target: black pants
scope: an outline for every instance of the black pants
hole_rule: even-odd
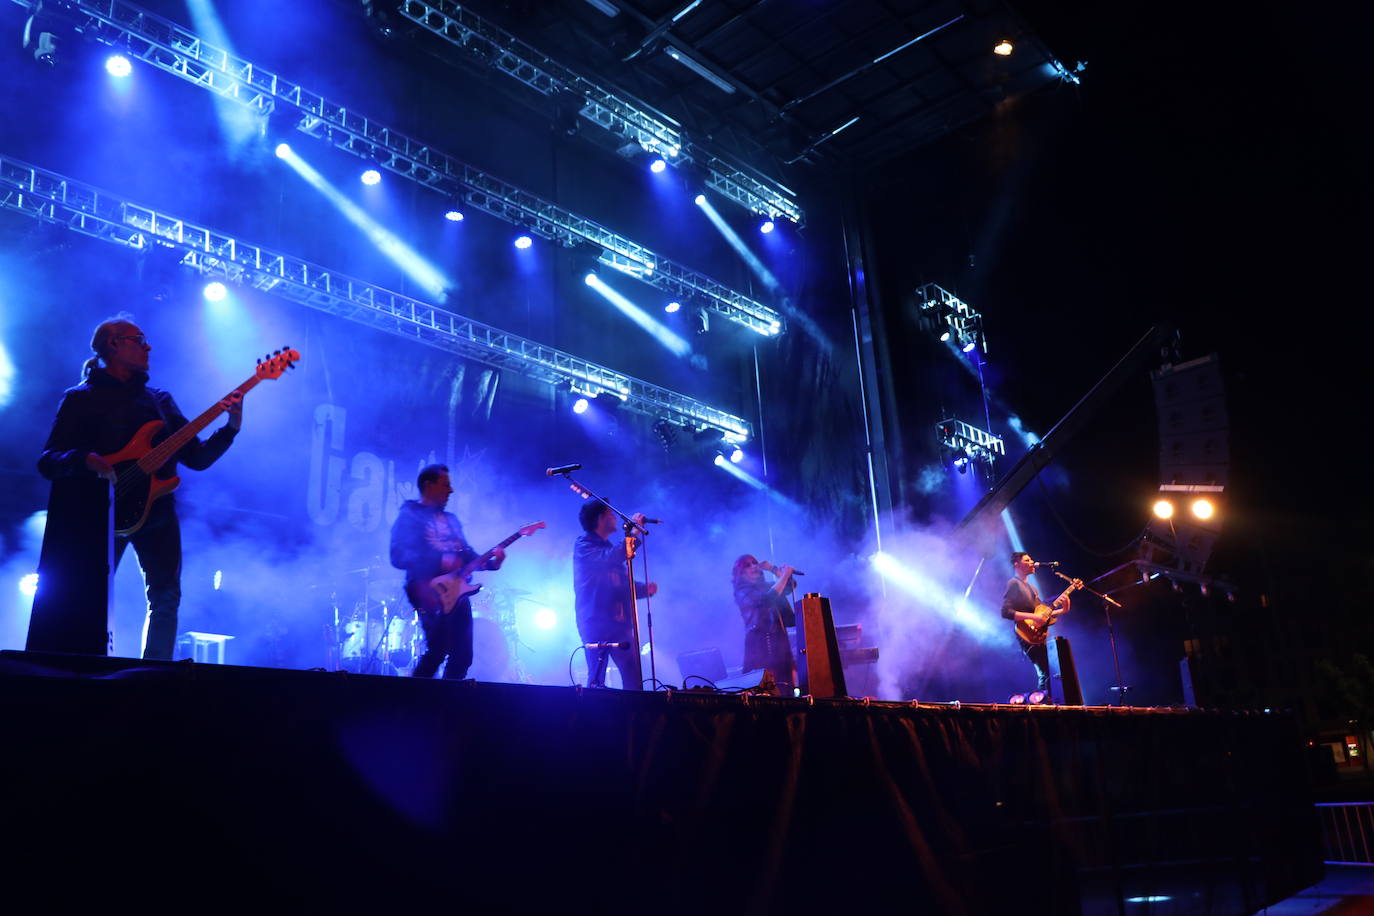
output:
[[[130,537],[114,537],[114,562],[116,569],[125,550],[132,543],[144,578],[149,610],[145,625],[142,657],[146,659],[171,659],[175,645],[179,606],[181,595],[180,581],[182,558],[181,537],[178,518],[169,496],[156,502],[145,525]]]
[[[1037,690],[1048,690],[1050,678],[1047,643],[1034,644],[1021,641],[1020,645],[1023,653],[1036,669],[1038,680]]]
[[[427,582],[417,581],[406,585],[406,593],[413,607],[418,611],[425,639],[425,650],[412,672],[412,676],[429,678],[434,676],[442,662],[447,658],[443,679],[464,679],[473,661],[473,622],[470,602],[466,599],[459,600],[450,613],[442,614],[437,596]]]
[[[579,632],[585,644],[601,642],[617,642],[627,644],[625,649],[587,649],[588,687],[604,687],[608,659],[613,660],[620,674],[623,690],[641,690],[642,671],[638,655],[638,647],[634,645],[634,632],[628,624],[616,624],[611,626],[579,625]]]

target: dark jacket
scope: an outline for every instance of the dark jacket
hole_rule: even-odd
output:
[[[391,532],[390,547],[390,558],[392,566],[406,571],[406,583],[431,579],[443,573],[442,558],[445,553],[456,553],[465,565],[479,555],[466,542],[461,525],[456,516],[437,507],[426,505],[417,500],[407,500],[402,505]]]
[[[592,532],[585,532],[575,542],[573,565],[576,616],[580,632],[592,639],[590,627],[597,629],[612,625],[629,627],[632,619],[630,605],[624,541],[613,542]],[[646,591],[645,584],[636,583],[637,595],[643,597]]]
[[[51,480],[76,477],[95,478],[84,463],[88,454],[108,455],[121,450],[143,425],[154,420],[163,420],[166,425],[159,438],[174,434],[188,422],[168,392],[147,385],[148,375],[138,372],[125,383],[101,369],[92,369],[86,381],[65,392],[49,435],[38,461],[38,469],[43,476]],[[204,441],[194,437],[158,473],[159,478],[173,476],[177,462],[196,470],[207,469],[226,451],[238,432],[224,425]]]

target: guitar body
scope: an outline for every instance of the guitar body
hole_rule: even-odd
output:
[[[155,473],[146,473],[137,462],[154,449],[156,436],[166,426],[162,420],[153,420],[143,425],[122,449],[115,453],[101,457],[113,466],[119,479],[115,494],[114,517],[115,535],[131,536],[145,524],[153,502],[178,488],[180,477],[158,478]]]
[[[1038,615],[1046,618],[1043,622],[1026,620],[1017,621],[1015,625],[1016,633],[1022,641],[1032,645],[1041,645],[1047,642],[1049,628],[1063,612],[1041,603],[1033,611]]]
[[[458,602],[467,596],[480,591],[482,585],[471,582],[471,575],[484,567],[494,555],[495,551],[509,546],[520,537],[528,537],[538,530],[546,527],[546,523],[542,521],[523,527],[495,547],[474,559],[461,568],[432,578],[429,583],[439,597],[441,614],[450,614]]]
[[[471,582],[464,574],[463,569],[433,578],[430,582],[440,601],[441,612],[445,614],[451,613],[458,602],[464,598],[481,590],[482,586]]]

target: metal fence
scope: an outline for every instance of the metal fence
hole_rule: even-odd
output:
[[[1354,802],[1350,803],[1320,803],[1316,805],[1321,823],[1327,864],[1343,864],[1374,865],[1374,802]]]

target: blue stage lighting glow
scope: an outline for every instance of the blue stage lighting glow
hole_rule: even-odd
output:
[[[447,300],[447,289],[453,285],[445,275],[421,256],[418,252],[385,227],[374,217],[336,188],[322,175],[288,147],[278,147],[277,153],[286,163],[319,192],[354,226],[363,232],[372,244],[407,275],[438,304]]]
[[[532,238],[528,235],[519,235],[514,241],[514,246],[518,249],[524,250],[528,249],[532,246],[533,242]]]
[[[733,463],[738,464],[744,459],[744,451],[737,447],[730,453],[729,460]]]
[[[711,204],[703,196],[699,196],[696,202],[714,226],[751,270],[770,291],[778,291],[780,284],[776,278]]]
[[[18,588],[21,593],[30,597],[35,596],[39,578],[37,573],[29,573],[20,578],[18,582]]]
[[[698,206],[704,206],[707,202],[704,194],[698,194],[694,199],[694,203]]]
[[[545,607],[541,607],[534,612],[534,625],[540,629],[547,630],[553,629],[557,624],[557,614],[552,609]]]
[[[670,314],[678,312],[681,308],[681,303],[677,301],[670,301],[665,306],[665,311]]]
[[[976,340],[970,339],[962,348],[962,352],[969,353],[975,349],[977,345]]]
[[[659,157],[652,160],[649,167],[651,172],[655,174],[662,173],[668,167],[666,162],[663,158]]]
[[[939,337],[940,342],[946,342],[950,340],[951,334],[950,330],[944,330]]]
[[[597,273],[594,271],[589,271],[584,277],[584,283],[589,286],[593,286],[595,281],[599,279]]]
[[[588,273],[584,278],[584,282],[618,309],[663,346],[679,358],[691,355],[692,347],[687,341],[623,295],[610,287],[594,273]]]
[[[128,58],[118,53],[107,58],[105,64],[105,69],[109,75],[118,78],[128,77],[132,71],[132,66]]]
[[[775,221],[770,218],[766,218],[759,224],[759,231],[764,234],[772,233],[776,226]]]
[[[284,142],[280,142],[275,148],[275,155],[279,158],[286,159],[292,152],[291,146]]]
[[[380,183],[382,177],[380,171],[375,168],[368,168],[362,172],[360,179],[363,184],[369,186],[374,186]]]
[[[223,574],[222,570],[216,570],[213,575],[212,582],[214,590],[220,590],[223,580]]]
[[[444,215],[446,220],[453,222],[460,222],[464,220],[464,215],[460,210],[449,208]]]
[[[573,404],[572,409],[575,414],[584,414],[589,408],[589,400],[585,397],[578,397]]]
[[[203,291],[203,295],[206,300],[212,302],[221,302],[226,296],[228,292],[226,286],[221,282],[217,281],[213,281],[205,285]]]
[[[925,572],[919,563],[907,564],[880,550],[872,556],[871,561],[879,573],[928,608],[946,613],[953,609],[952,619],[963,628],[979,635],[991,635],[996,632],[991,622],[983,616],[968,612],[963,594],[958,590],[947,587]]]
[[[16,368],[3,341],[0,341],[0,409],[5,408],[13,399],[16,374]]]

